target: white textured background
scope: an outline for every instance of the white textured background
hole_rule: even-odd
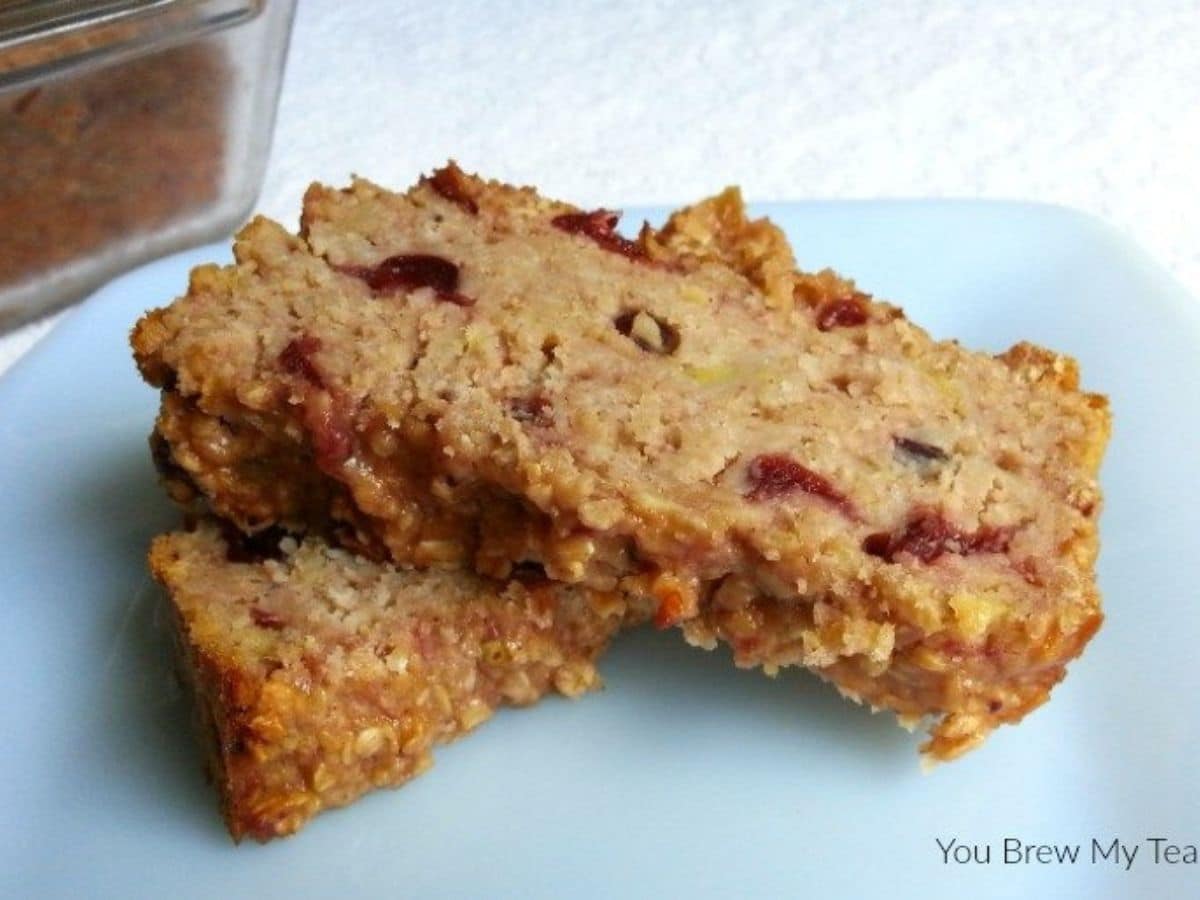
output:
[[[536,0],[420,2],[301,0],[261,210],[293,224],[304,185],[313,178],[341,183],[351,170],[397,187],[450,156],[493,177],[537,184],[547,192],[589,206],[681,202],[737,181],[751,198],[979,196],[1039,200],[1071,205],[1102,216],[1133,236],[1200,296],[1200,2],[1194,0],[991,2],[896,0],[873,2],[699,2],[540,2]],[[49,327],[43,322],[0,340],[1,370]]]

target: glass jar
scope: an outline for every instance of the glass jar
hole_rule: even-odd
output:
[[[248,215],[261,186],[296,0],[20,0],[0,6],[0,332],[76,299],[115,274],[154,257],[225,235]]]

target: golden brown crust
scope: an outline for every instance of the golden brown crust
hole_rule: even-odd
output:
[[[789,307],[792,303],[796,278],[794,257],[784,234],[767,219],[750,220],[747,216],[739,188],[731,186],[718,195],[675,213],[659,231],[643,228],[640,239],[654,258],[690,263],[713,262],[723,264],[742,274],[762,290],[771,305],[781,308]]]
[[[224,538],[213,524],[203,523],[196,531],[158,537],[150,552],[151,571],[169,592],[184,675],[192,687],[209,751],[209,764],[231,835],[265,840],[292,833],[320,811],[345,804],[373,788],[399,785],[429,767],[433,747],[471,731],[501,705],[528,705],[552,690],[573,698],[599,684],[593,662],[618,628],[648,613],[614,595],[540,582],[498,584],[463,573],[410,573],[370,563],[310,539],[300,544],[285,538],[283,558],[233,563]]]

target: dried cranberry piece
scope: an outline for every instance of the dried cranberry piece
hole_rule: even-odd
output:
[[[799,491],[819,497],[831,503],[841,512],[850,518],[858,518],[850,500],[833,486],[828,479],[804,466],[787,454],[764,454],[756,457],[750,462],[747,471],[750,487],[746,497],[755,502],[780,498]]]
[[[677,350],[681,342],[680,332],[677,328],[654,314],[641,310],[629,310],[614,318],[614,324],[620,333],[634,341],[642,350],[661,355],[670,355]],[[658,335],[658,342],[653,342],[641,335],[633,332],[635,321],[643,315],[651,319],[657,327]]]
[[[819,307],[816,317],[816,323],[819,330],[825,332],[837,327],[846,327],[864,325],[869,318],[866,302],[867,296],[858,292],[849,296],[831,300]]]
[[[400,289],[432,288],[439,293],[454,293],[458,288],[459,270],[457,265],[439,256],[428,254],[406,254],[389,257],[378,264],[365,277],[367,284],[375,292],[388,292]]]
[[[952,539],[958,534],[942,515],[928,511],[922,511],[910,516],[902,531],[894,534],[885,533],[869,535],[863,545],[865,552],[884,558],[888,562],[893,562],[896,555],[903,552],[911,554],[926,563],[932,562],[946,552]]]
[[[446,166],[435,171],[433,175],[424,181],[436,193],[473,215],[478,214],[478,205],[465,188],[465,177],[461,169],[455,163],[451,163]]]
[[[303,421],[312,441],[314,458],[317,466],[324,473],[334,475],[340,471],[341,465],[353,454],[354,444],[351,425],[342,406],[332,394],[311,395],[306,399],[303,410]]]
[[[276,614],[268,610],[263,609],[259,607],[251,607],[250,612],[250,616],[255,625],[262,628],[273,630],[281,630],[286,624],[284,620]]]
[[[961,536],[964,541],[965,555],[976,553],[1006,553],[1014,532],[1013,527],[1004,527],[984,526],[978,530]]]
[[[552,225],[564,232],[586,236],[604,249],[624,256],[632,261],[642,261],[647,259],[646,252],[641,245],[616,233],[615,229],[620,217],[620,212],[599,209],[591,212],[568,213],[559,215],[552,219]]]
[[[921,508],[913,511],[899,531],[870,534],[862,543],[863,551],[892,564],[900,553],[907,553],[926,563],[932,563],[946,553],[965,556],[981,553],[1003,553],[1007,551],[1013,532],[1013,528],[985,526],[973,532],[964,532],[948,521],[943,514],[935,510]]]
[[[906,455],[920,462],[943,462],[949,459],[949,455],[941,448],[915,439],[898,436],[893,436],[894,446]]]
[[[541,394],[535,394],[530,396],[512,399],[509,403],[509,408],[514,419],[520,422],[540,427],[546,427],[553,424],[553,406],[550,400]]]
[[[325,377],[312,355],[321,348],[320,338],[305,334],[289,342],[280,355],[278,360],[285,371],[302,377],[312,387],[305,391],[302,410],[302,421],[312,441],[314,459],[318,467],[327,474],[335,474],[352,454],[354,448],[352,428],[341,393],[329,388]]]
[[[269,559],[281,559],[283,554],[279,544],[287,533],[277,526],[272,526],[253,534],[246,534],[223,518],[220,522],[220,530],[226,546],[226,557],[228,561],[236,563],[257,563]]]
[[[279,356],[279,363],[286,372],[302,377],[315,387],[322,390],[325,386],[325,380],[321,372],[313,359],[313,354],[320,350],[322,344],[320,339],[308,334],[304,334],[288,343]]]
[[[1043,583],[1037,562],[1030,557],[1015,564],[1015,568],[1025,581],[1031,585],[1041,587]]]
[[[892,535],[888,532],[879,532],[867,536],[862,543],[862,548],[867,554],[878,557],[884,558],[889,562],[893,561],[889,558],[889,548],[891,544]]]
[[[386,294],[428,287],[435,291],[439,300],[466,307],[474,304],[474,299],[458,293],[459,267],[454,263],[442,257],[430,254],[400,254],[387,258],[373,267],[353,266],[337,267],[344,273],[362,279],[375,294]]]

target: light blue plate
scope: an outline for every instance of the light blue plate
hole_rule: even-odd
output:
[[[1078,356],[1089,388],[1111,394],[1117,426],[1103,477],[1107,493],[1100,570],[1109,621],[1049,704],[961,761],[922,776],[913,737],[797,671],[773,680],[731,667],[727,654],[693,651],[673,634],[648,631],[621,639],[604,664],[609,689],[575,704],[552,699],[529,711],[504,712],[467,740],[441,751],[434,770],[397,793],[384,792],[319,818],[297,837],[267,845],[232,846],[224,832],[190,732],[186,703],[172,681],[158,597],[143,569],[148,538],[177,520],[156,486],[145,443],[157,400],[133,372],[125,336],[139,313],[180,293],[190,265],[228,254],[210,247],[157,262],[100,290],[0,382],[0,832],[0,893],[8,896],[295,897],[335,893],[427,897],[701,896],[1176,897],[1200,895],[1200,865],[1154,863],[1151,837],[1200,844],[1200,565],[1200,377],[1200,307],[1135,247],[1097,222],[1055,207],[975,202],[849,202],[764,207],[788,230],[805,267],[831,266],[856,276],[864,289],[895,300],[936,334],[995,351],[1027,338]],[[1004,864],[1003,839],[1081,845],[1078,863]],[[992,846],[990,864],[945,865],[936,841]],[[1106,848],[1116,838],[1139,849],[1131,869],[1091,857],[1093,839]]]

